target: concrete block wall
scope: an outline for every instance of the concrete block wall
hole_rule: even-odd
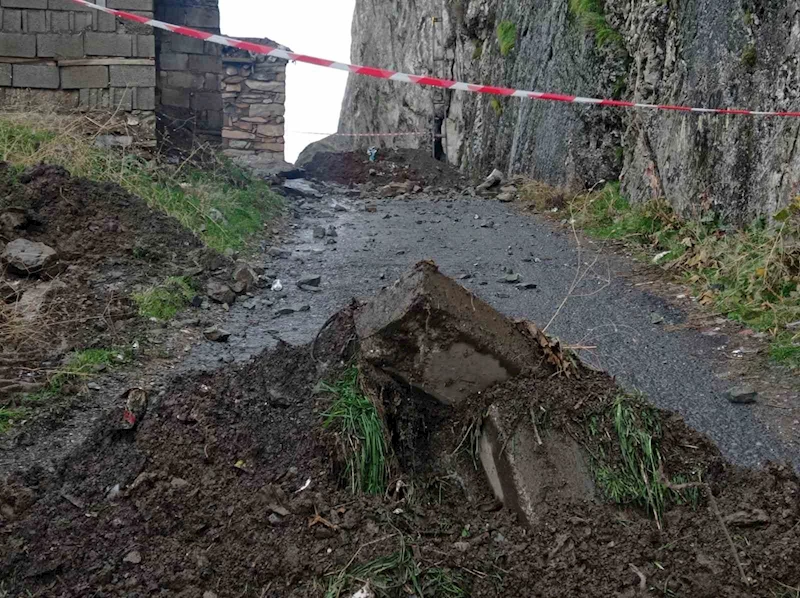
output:
[[[105,111],[123,111],[131,113],[130,123],[136,122],[134,136],[144,144],[154,145],[155,136],[155,39],[152,28],[116,19],[111,15],[80,6],[68,0],[0,0],[0,101],[5,109],[44,102],[58,110]],[[153,17],[153,0],[95,0],[99,3]]]
[[[260,161],[276,161],[284,159],[284,132],[286,61],[259,55],[252,55],[246,51],[224,47],[222,57],[224,73],[222,97],[224,108],[224,122],[222,130],[222,144],[224,153],[233,157],[250,157],[257,156]],[[274,46],[278,45],[267,39],[249,39],[254,42]]]
[[[221,92],[222,69],[221,46],[158,29],[156,33],[156,48],[158,75],[158,99],[163,127],[168,128],[187,128],[200,133],[219,137],[223,122],[222,116],[223,110]],[[171,23],[219,34],[220,18],[217,0],[160,0],[156,6],[156,18]]]

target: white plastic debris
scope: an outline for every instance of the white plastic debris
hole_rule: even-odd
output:
[[[279,292],[283,290],[283,286],[280,280],[276,279],[273,283],[271,289],[271,290],[275,292]]]
[[[302,492],[310,487],[311,483],[311,478],[308,478],[306,481],[295,493],[299,493]]]
[[[375,593],[371,588],[369,582],[356,592],[352,594],[350,598],[375,598]]]

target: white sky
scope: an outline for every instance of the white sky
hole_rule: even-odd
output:
[[[221,32],[232,37],[266,37],[296,52],[342,62],[350,62],[351,24],[355,0],[220,0]],[[287,70],[286,137],[286,161],[293,162],[306,145],[323,137],[325,135],[306,135],[299,132],[332,133],[337,130],[339,114],[347,80],[347,73],[306,64],[290,63]]]

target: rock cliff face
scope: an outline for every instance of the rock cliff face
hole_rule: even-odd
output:
[[[638,101],[717,107],[738,107],[800,111],[800,0],[471,0],[358,0],[353,23],[352,61],[413,73],[431,73],[466,81],[587,96],[613,97]],[[637,111],[567,105],[448,91],[445,107],[446,153],[449,160],[469,173],[482,174],[494,167],[531,176],[557,186],[586,187],[603,180],[622,178],[624,191],[634,202],[664,196],[684,215],[712,209],[727,219],[744,223],[756,215],[771,214],[799,192],[800,158],[797,148],[800,120]],[[341,132],[428,132],[432,129],[433,95],[432,89],[351,75],[339,124]],[[514,49],[502,53],[497,27],[514,28]],[[429,144],[424,137],[396,139],[395,145]],[[434,52],[444,60],[433,61]]]

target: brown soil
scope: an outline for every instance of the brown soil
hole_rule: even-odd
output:
[[[204,247],[198,239],[174,219],[148,207],[142,199],[129,194],[117,185],[74,178],[58,166],[38,166],[18,176],[8,165],[0,163],[0,213],[25,214],[21,226],[3,229],[0,244],[19,238],[45,243],[58,251],[59,266],[45,275],[21,277],[7,271],[0,272],[0,282],[12,283],[17,290],[16,300],[4,305],[0,325],[3,342],[0,351],[0,379],[29,382],[41,381],[42,375],[31,376],[30,372],[48,372],[58,365],[63,355],[77,348],[114,346],[131,339],[144,324],[130,298],[132,291],[160,283],[170,276],[193,274],[201,281],[205,270],[227,266],[225,259]],[[27,301],[38,295],[44,299],[38,309]]]
[[[393,182],[411,181],[422,186],[434,185],[444,187],[454,187],[461,189],[465,183],[464,177],[455,169],[446,163],[435,160],[429,153],[422,150],[391,150],[381,149],[375,162],[370,162],[365,152],[344,152],[340,153],[322,152],[315,155],[309,164],[304,167],[309,176],[342,184],[362,184],[372,182],[376,184],[383,185]]]
[[[373,559],[401,552],[418,572],[418,585],[408,578],[383,595],[458,596],[437,582],[443,570],[452,574],[464,591],[473,596],[671,596],[712,597],[789,596],[800,580],[800,484],[789,468],[774,466],[763,472],[740,471],[721,460],[713,447],[674,416],[664,419],[662,441],[670,468],[703,467],[750,583],[742,583],[724,532],[708,503],[668,507],[661,530],[636,506],[623,508],[600,502],[541,504],[541,523],[532,529],[524,529],[508,511],[500,508],[475,469],[469,451],[455,449],[486,401],[504,401],[522,413],[541,406],[550,416],[546,426],[570,433],[594,451],[604,443],[581,431],[590,415],[604,412],[617,391],[608,376],[578,368],[567,375],[518,378],[491,389],[489,398],[461,411],[435,408],[438,448],[429,454],[456,453],[454,467],[429,461],[426,467],[409,467],[401,452],[385,497],[352,496],[339,481],[320,418],[331,398],[314,390],[320,379],[334,380],[353,348],[352,320],[346,311],[327,326],[311,348],[282,346],[248,365],[175,381],[162,398],[153,401],[136,431],[119,431],[120,413],[113,413],[86,445],[55,472],[32,471],[0,485],[0,589],[12,596],[161,596],[322,596],[339,575]],[[388,418],[402,397],[388,392],[383,403]],[[397,420],[390,426],[395,446],[408,426]],[[349,596],[365,579],[345,582],[342,596]],[[424,408],[425,395],[405,398]],[[601,438],[609,423],[600,422]]]

